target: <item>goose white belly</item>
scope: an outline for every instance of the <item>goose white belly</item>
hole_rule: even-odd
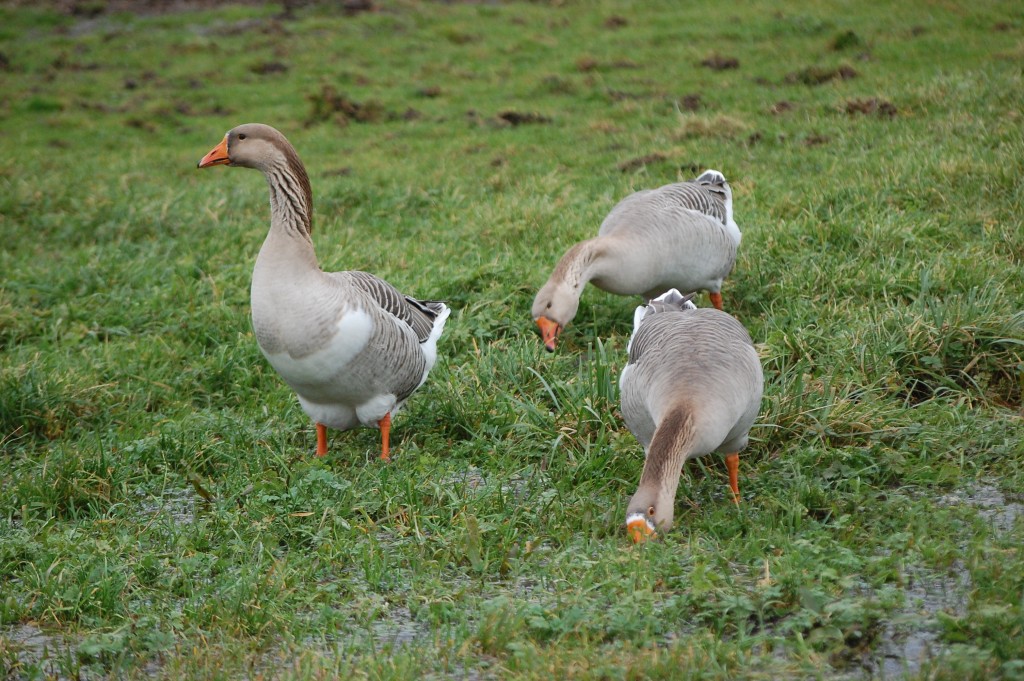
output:
[[[287,349],[274,353],[261,349],[273,368],[297,394],[304,411],[315,421],[342,431],[360,424],[373,425],[396,406],[396,395],[385,392],[376,392],[356,377],[362,372],[353,363],[367,348],[375,330],[374,320],[365,310],[354,308],[346,312],[334,325],[333,333],[325,345],[311,353],[295,357]]]

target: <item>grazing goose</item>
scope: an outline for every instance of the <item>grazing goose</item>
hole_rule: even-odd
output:
[[[270,191],[271,226],[254,265],[251,293],[252,322],[259,347],[271,365],[297,394],[304,412],[316,423],[318,456],[326,454],[326,427],[343,430],[361,425],[380,428],[382,435],[381,459],[388,460],[391,417],[426,378],[436,359],[436,345],[450,311],[443,302],[413,300],[373,274],[355,271],[325,273],[319,268],[311,239],[312,195],[307,173],[293,146],[274,128],[260,124],[245,124],[232,129],[197,165],[202,168],[218,165],[250,167],[264,172]]]
[[[628,362],[620,377],[621,410],[625,423],[645,449],[645,462],[638,488],[629,503],[626,522],[628,532],[636,543],[672,527],[674,499],[685,460],[718,451],[725,453],[734,502],[739,504],[738,475],[738,452],[748,444],[748,432],[759,410],[763,388],[763,375],[759,357],[745,328],[732,315],[710,308],[699,309],[674,289],[636,309],[632,336],[627,347]]]
[[[576,315],[582,290],[588,282],[605,291],[620,295],[643,294],[647,300],[671,288],[690,291],[708,290],[714,307],[722,309],[721,284],[732,269],[742,234],[733,219],[731,188],[720,171],[708,170],[692,181],[671,184],[631,194],[617,204],[603,221],[597,237],[576,244],[564,254],[548,280],[536,295],[531,314],[540,329],[545,347],[553,352],[559,334]]]

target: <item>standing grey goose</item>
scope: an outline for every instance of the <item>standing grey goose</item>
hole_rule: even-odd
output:
[[[733,266],[742,234],[733,219],[732,191],[723,174],[715,170],[708,170],[694,180],[666,185],[656,189],[639,191],[628,196],[615,206],[601,224],[597,237],[575,244],[561,258],[550,277],[536,295],[532,308],[532,316],[540,329],[545,347],[553,352],[559,334],[576,315],[583,288],[588,282],[605,291],[620,295],[640,294],[649,299],[671,288],[687,291],[708,290],[712,304],[722,310],[721,285]]]
[[[744,326],[727,313],[709,308],[698,308],[674,289],[635,310],[634,331],[627,347],[628,362],[620,377],[621,410],[625,423],[645,449],[645,462],[638,488],[629,503],[626,522],[628,532],[636,543],[672,527],[674,499],[685,460],[715,452],[725,452],[733,501],[739,504],[738,475],[738,452],[748,444],[748,433],[758,413],[763,391],[763,375],[759,357]]]
[[[388,460],[391,417],[425,380],[436,359],[436,345],[451,310],[440,301],[422,301],[403,295],[389,283],[367,272],[351,271],[326,273],[319,267],[311,240],[312,194],[306,171],[293,146],[275,128],[260,124],[245,124],[232,129],[197,165],[202,168],[223,164],[257,169],[265,174],[270,194],[271,226],[254,265],[251,292],[252,322],[259,347],[277,373],[296,392],[303,410],[316,423],[318,456],[326,454],[326,427],[343,430],[361,425],[380,428],[382,435],[381,459]]]

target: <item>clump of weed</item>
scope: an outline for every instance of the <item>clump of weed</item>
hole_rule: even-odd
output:
[[[946,392],[953,392],[988,399],[1005,406],[1020,408],[1024,386],[1024,313],[1008,316],[999,314],[986,294],[972,292],[943,300],[927,296],[910,307],[894,311],[876,326],[878,337],[872,340],[872,352],[884,353],[888,357],[877,357],[876,366],[889,365],[891,372],[885,381],[909,402],[918,403]]]

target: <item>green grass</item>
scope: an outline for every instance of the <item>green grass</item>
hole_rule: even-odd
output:
[[[112,8],[88,19],[22,3],[0,4],[0,552],[0,678],[581,678],[1024,678],[1023,522],[1024,260],[1024,9],[1017,3],[672,2],[442,3],[399,0],[351,18],[314,2],[281,21],[279,5],[244,5],[138,16]],[[567,246],[593,234],[612,204],[631,191],[687,178],[711,166],[729,177],[744,238],[724,301],[760,345],[767,391],[741,470],[742,508],[727,501],[724,467],[715,457],[688,465],[677,497],[676,528],[651,546],[632,547],[622,526],[643,454],[617,414],[617,385],[636,301],[588,290],[557,354],[544,353],[529,315],[531,298]],[[269,220],[265,185],[255,172],[194,167],[229,127],[249,120],[269,123],[286,133],[306,162],[314,187],[316,248],[324,268],[371,270],[416,296],[447,299],[453,308],[435,371],[395,422],[393,464],[378,463],[376,430],[331,434],[329,457],[315,458],[313,427],[257,350],[248,319],[248,277]],[[359,104],[364,121],[350,120],[337,110],[342,98]],[[700,63],[733,58],[739,67],[716,71]],[[511,126],[504,112],[534,121]]]

